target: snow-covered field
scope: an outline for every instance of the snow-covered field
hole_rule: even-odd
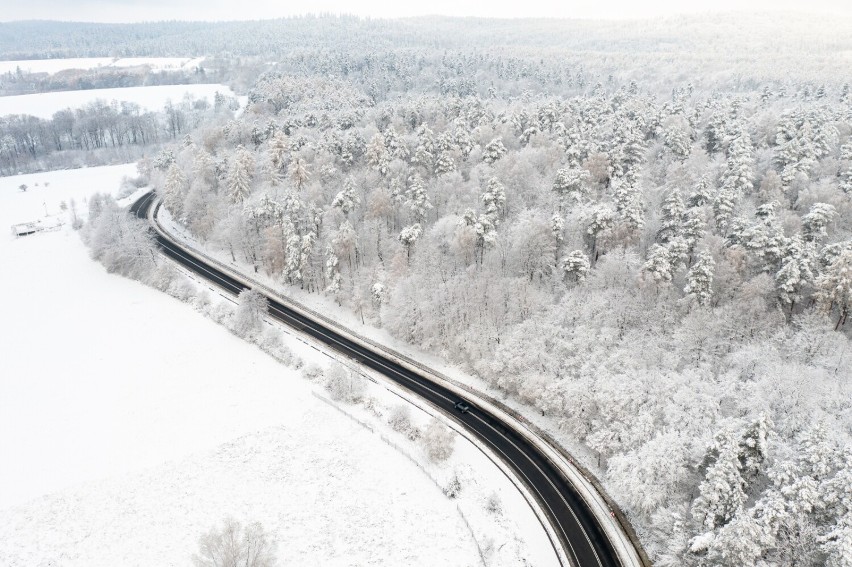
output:
[[[123,101],[135,103],[147,110],[161,110],[168,100],[178,102],[188,94],[196,99],[206,98],[212,105],[216,91],[228,96],[235,96],[228,86],[217,84],[194,84],[190,85],[169,85],[54,92],[0,97],[0,116],[11,114],[26,114],[49,119],[55,112],[68,108],[78,108],[97,99],[109,101]]]
[[[387,430],[380,413],[401,400],[380,384],[369,386],[378,408],[350,407],[347,416],[313,395],[318,387],[176,300],[135,282],[104,273],[66,223],[63,229],[20,238],[0,237],[0,255],[7,277],[2,280],[4,353],[0,363],[0,566],[188,565],[200,535],[229,516],[244,523],[258,521],[275,537],[283,565],[478,565],[483,552],[491,565],[551,564],[554,558],[542,529],[510,481],[471,444],[459,438],[450,465],[414,464],[409,458],[424,460],[416,445]],[[133,164],[0,178],[0,225],[31,221],[48,215],[61,220],[60,202],[75,199],[82,213],[86,197],[96,191],[115,191],[122,176],[135,173]],[[290,336],[286,344],[308,362],[328,364],[328,357]],[[449,500],[437,485],[456,471],[464,486],[461,498]],[[505,512],[498,516],[485,510],[485,498],[497,493]],[[414,418],[423,426],[430,416],[416,409]]]
[[[87,70],[97,68],[117,68],[147,65],[154,71],[162,71],[190,69],[199,65],[206,58],[167,58],[161,57],[131,58],[94,57],[96,58],[78,58],[0,61],[0,73],[15,72],[19,69],[24,72],[53,74],[61,71],[73,69]]]
[[[8,231],[0,240],[0,259],[3,265],[3,353],[0,370],[0,566],[188,565],[199,535],[229,515],[244,523],[259,520],[279,543],[279,558],[287,565],[474,565],[480,562],[476,545],[457,508],[421,469],[369,431],[311,395],[312,384],[176,300],[133,281],[106,274],[101,266],[89,260],[79,237],[66,226],[61,230],[14,239]],[[134,173],[134,165],[129,165],[0,178],[0,223],[5,226],[59,212],[59,202],[75,198],[80,205],[92,191],[116,189],[121,176]],[[304,346],[299,356],[321,356]]]

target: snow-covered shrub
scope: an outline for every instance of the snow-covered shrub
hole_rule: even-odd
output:
[[[198,553],[192,555],[192,562],[195,567],[233,567],[238,565],[242,567],[273,567],[276,563],[276,549],[277,545],[263,529],[260,523],[252,523],[244,528],[239,522],[229,518],[224,521],[221,529],[213,528],[199,539],[199,548]]]
[[[246,289],[241,292],[238,297],[238,304],[233,321],[232,326],[233,331],[239,336],[246,337],[252,337],[261,331],[263,323],[263,319],[267,312],[268,308],[268,300],[260,291],[253,289]]]
[[[210,318],[216,322],[227,326],[234,315],[234,309],[229,305],[224,302],[217,302],[209,312]]]
[[[201,292],[197,293],[192,299],[192,303],[199,311],[209,317],[209,311],[212,300],[211,302],[210,294],[206,290],[202,290]]]
[[[304,366],[302,373],[303,377],[311,381],[317,381],[323,374],[323,370],[318,364],[311,362]]]
[[[181,276],[175,280],[169,288],[168,293],[177,299],[183,302],[190,302],[195,296],[197,292],[197,289],[194,283],[185,277]]]
[[[462,490],[462,485],[457,473],[455,471],[452,476],[447,483],[442,489],[445,495],[449,498],[454,499],[459,496]]]
[[[301,360],[294,356],[291,350],[283,341],[283,336],[281,331],[276,328],[268,328],[263,333],[259,339],[258,344],[263,351],[269,354],[279,361],[288,366],[298,368],[301,364]],[[297,360],[299,364],[296,364]]]
[[[156,289],[167,292],[180,275],[174,264],[170,262],[160,262],[156,268],[150,274],[146,281],[150,285]]]
[[[451,456],[454,449],[455,437],[455,433],[433,417],[422,436],[422,441],[424,449],[429,459],[435,462],[441,462],[446,460]]]
[[[502,502],[499,496],[496,492],[492,492],[488,497],[485,504],[485,508],[488,512],[493,514],[498,515],[502,514]]]
[[[412,426],[411,419],[411,413],[409,407],[403,404],[398,404],[393,407],[388,418],[388,422],[392,429],[400,433],[407,433]]]
[[[366,384],[364,380],[361,376],[351,372],[339,363],[335,363],[325,372],[326,382],[325,387],[329,392],[332,399],[336,401],[344,401],[348,403],[354,403],[361,400],[366,390]]]

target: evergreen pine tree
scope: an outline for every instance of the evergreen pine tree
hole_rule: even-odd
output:
[[[712,298],[712,287],[715,265],[712,255],[709,252],[705,251],[699,255],[697,260],[687,273],[686,280],[685,293],[694,297],[700,306],[705,306],[709,305]]]
[[[662,219],[661,226],[658,232],[658,238],[660,242],[665,243],[677,236],[683,235],[684,231],[684,225],[685,207],[679,190],[674,189],[664,201],[662,208]]]
[[[243,203],[250,193],[254,166],[254,159],[251,153],[242,146],[238,146],[231,161],[227,176],[226,183],[228,194],[232,202],[237,203]]]
[[[508,152],[503,144],[502,138],[498,137],[490,141],[484,148],[482,158],[485,163],[490,165],[494,163],[504,156]]]

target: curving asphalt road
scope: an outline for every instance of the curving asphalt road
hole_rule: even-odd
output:
[[[291,309],[272,298],[268,298],[270,316],[296,329],[389,378],[444,411],[493,450],[516,474],[527,486],[547,515],[560,540],[553,545],[561,546],[574,565],[581,567],[613,567],[622,565],[610,541],[582,498],[554,464],[541,451],[495,416],[471,403],[469,411],[463,413],[455,408],[455,404],[462,400],[456,393],[366,347],[347,338],[325,325]],[[157,240],[163,254],[228,291],[237,294],[248,287],[227,274],[189,254],[170,240],[158,235]],[[154,193],[148,193],[133,204],[129,211],[140,218],[146,218],[154,199]]]

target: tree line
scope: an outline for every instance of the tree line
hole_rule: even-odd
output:
[[[21,172],[38,171],[50,167],[75,165],[88,163],[88,156],[101,150],[112,150],[130,147],[144,147],[176,139],[218,113],[227,113],[235,108],[235,99],[217,93],[216,99],[212,105],[205,99],[186,98],[176,102],[169,100],[161,111],[146,110],[136,103],[100,100],[96,100],[80,108],[59,110],[49,120],[29,115],[9,115],[0,117],[0,175],[13,175]]]

